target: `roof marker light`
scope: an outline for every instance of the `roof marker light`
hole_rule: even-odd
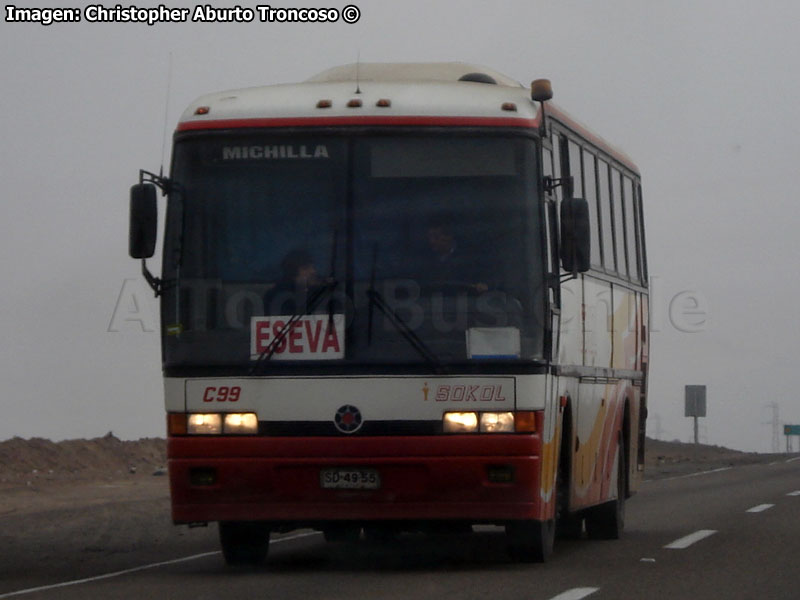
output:
[[[551,82],[547,79],[536,79],[531,84],[531,99],[538,102],[544,102],[553,98],[553,92]]]
[[[348,101],[347,106],[347,107],[352,108],[361,107],[362,105],[362,100],[360,99],[352,99]]]
[[[197,108],[196,109],[194,113],[196,115],[205,115],[209,113],[210,111],[210,107],[206,106],[201,106]]]
[[[391,101],[392,100],[383,98],[384,99],[379,99],[376,103],[377,108],[378,107],[391,107]]]
[[[324,108],[330,108],[332,105],[332,101],[329,99],[320,99],[317,104],[316,107],[321,109]]]
[[[512,111],[516,112],[517,111],[517,107],[515,103],[510,102],[506,102],[501,105],[502,110],[505,111]]]

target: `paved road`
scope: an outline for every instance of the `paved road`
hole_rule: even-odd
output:
[[[326,544],[320,534],[301,532],[274,539],[268,564],[261,570],[225,568],[212,530],[186,534],[173,542],[150,546],[140,532],[131,532],[138,539],[133,550],[111,558],[102,552],[30,562],[22,572],[1,571],[0,598],[167,598],[199,600],[205,598],[363,598],[521,598],[533,600],[630,599],[796,599],[800,597],[800,459],[765,465],[739,467],[693,476],[646,482],[643,491],[628,503],[626,536],[621,541],[561,541],[552,560],[544,565],[514,564],[506,557],[504,537],[500,529],[482,528],[472,535],[443,537],[405,536],[392,546]],[[11,556],[6,546],[0,556]]]

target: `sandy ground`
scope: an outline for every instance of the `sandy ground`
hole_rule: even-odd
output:
[[[37,438],[27,440],[18,438],[0,442],[0,516],[103,504],[116,499],[134,501],[168,499],[168,487],[166,475],[166,445],[163,439],[143,439],[136,441],[121,441],[110,433],[103,437],[87,440],[70,440],[57,443]],[[647,440],[645,478],[655,479],[730,466],[768,462],[787,456],[740,452],[722,447]]]
[[[40,439],[24,440],[17,438],[0,443],[0,592],[22,588],[44,578],[55,581],[126,568],[135,552],[137,561],[154,561],[217,549],[216,527],[193,529],[172,526],[170,515],[168,481],[165,472],[165,441],[160,439],[121,441],[110,434],[93,440],[74,440],[56,443]],[[658,479],[725,467],[787,459],[786,455],[749,454],[712,446],[699,446],[650,440],[647,447],[645,479]]]
[[[741,452],[718,446],[713,446],[700,444],[696,445],[677,442],[670,442],[648,439],[646,443],[645,462],[645,479],[657,479],[728,467],[762,463],[768,463],[789,458],[788,454],[772,454]]]
[[[144,439],[136,441],[122,441],[110,434],[91,440],[70,440],[57,443],[37,438],[26,440],[19,438],[0,442],[0,518],[35,513],[104,505],[115,502],[163,502],[166,515],[168,511],[168,483],[165,474],[165,441],[161,439]],[[655,479],[732,466],[774,461],[786,456],[740,452],[721,447],[649,440],[647,444],[645,478]]]
[[[112,572],[131,567],[131,562],[146,563],[217,549],[216,527],[193,529],[173,526],[170,515],[168,480],[165,474],[165,442],[159,438],[125,442],[110,435],[92,440],[73,440],[56,443],[41,439],[24,440],[17,438],[0,443],[0,593],[34,587],[42,583],[71,580],[104,572]]]

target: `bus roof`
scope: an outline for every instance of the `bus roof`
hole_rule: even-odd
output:
[[[494,80],[495,85],[518,88],[524,88],[522,84],[503,74],[488,67],[460,62],[448,62],[446,63],[354,63],[331,68],[316,75],[306,81],[313,82],[340,82],[344,81],[375,82],[387,82],[391,81],[414,82],[432,81],[447,82],[454,82],[472,74],[484,75]]]
[[[272,85],[219,92],[202,96],[189,105],[179,121],[178,131],[264,127],[360,126],[374,125],[504,127],[538,128],[540,121],[540,106],[531,100],[529,90],[518,82],[492,69],[474,64],[452,62],[448,63],[356,63],[330,68],[301,83]],[[548,113],[633,170],[639,172],[629,158],[548,102]]]

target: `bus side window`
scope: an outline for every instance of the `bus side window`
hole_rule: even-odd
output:
[[[598,267],[602,266],[597,200],[596,159],[594,155],[584,149],[583,156],[584,178],[584,197],[588,204],[590,223],[590,264]]]
[[[554,273],[558,273],[558,267],[553,260],[557,254],[557,236],[552,218],[552,214],[554,211],[554,202],[549,195],[544,198],[544,213],[546,237],[546,263],[548,272]],[[552,150],[545,148],[543,151],[543,177],[555,177],[553,167],[553,154]]]
[[[568,143],[569,154],[568,158],[569,162],[568,168],[569,174],[573,179],[573,196],[583,198],[584,194],[583,180],[581,160],[581,149],[576,143],[570,140]]]
[[[598,163],[599,203],[600,205],[600,224],[602,235],[602,241],[604,264],[606,271],[612,271],[616,270],[614,258],[613,239],[613,232],[611,216],[610,186],[609,175],[609,165],[601,159]]]
[[[553,164],[553,151],[544,147],[543,152],[543,177],[554,177]]]
[[[611,187],[614,231],[614,242],[616,261],[616,270],[621,276],[626,277],[627,275],[625,251],[624,224],[622,205],[621,174],[618,169],[612,167]]]
[[[563,138],[559,135],[554,133],[552,141],[553,149],[553,178],[562,178],[567,176],[568,174],[563,167]],[[556,201],[560,201],[562,197],[562,188],[560,186],[555,188],[554,193]]]
[[[647,286],[648,282],[647,256],[646,249],[646,242],[642,204],[642,192],[641,185],[637,185],[636,190],[637,194],[636,199],[636,204],[637,208],[636,212],[637,220],[637,228],[638,230],[640,243],[639,248],[640,252],[641,278],[642,284]]]
[[[634,185],[632,180],[628,177],[624,177],[623,184],[624,203],[627,252],[628,265],[630,277],[632,281],[639,281],[639,275],[638,256],[637,247],[639,242],[635,224],[636,222],[634,194]]]

